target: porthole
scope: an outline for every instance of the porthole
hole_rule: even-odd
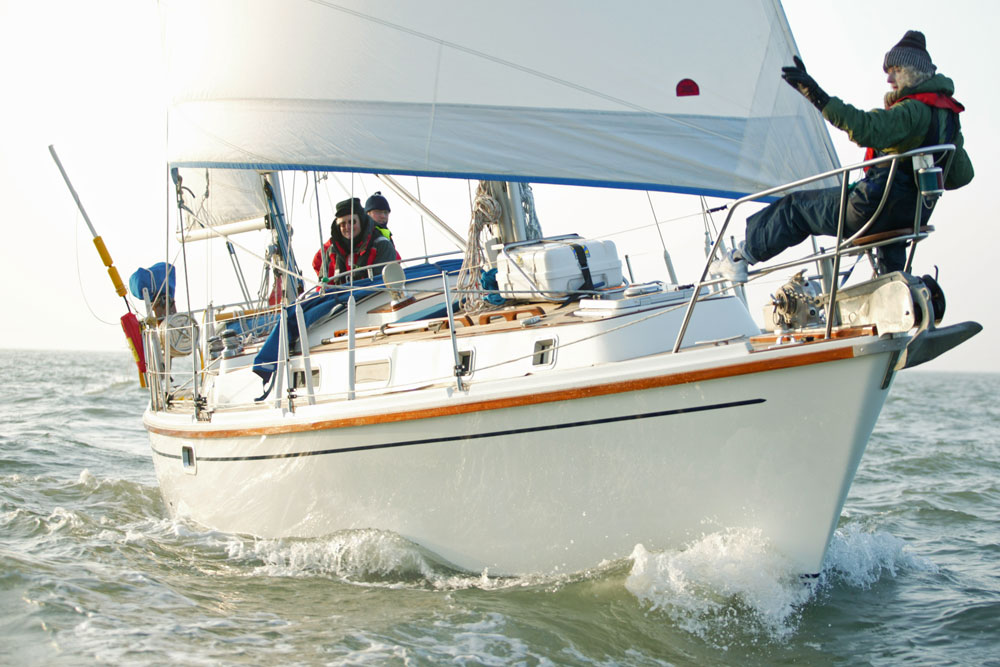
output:
[[[385,383],[389,381],[391,372],[391,368],[389,360],[378,360],[374,361],[356,363],[355,368],[355,382],[359,384],[362,383],[373,383],[380,382]]]
[[[197,462],[193,447],[187,446],[182,446],[181,451],[181,459],[183,470],[189,474],[196,474],[197,468]]]
[[[292,381],[293,389],[306,388],[307,386],[305,372],[304,370],[294,370],[292,376]],[[312,369],[311,372],[313,388],[318,389],[320,385],[320,369]]]
[[[473,364],[473,358],[474,354],[472,350],[458,351],[458,364],[461,375],[465,376],[472,374]]]
[[[532,365],[537,366],[545,366],[550,365],[554,362],[555,346],[555,339],[540,340],[535,342],[532,359]]]

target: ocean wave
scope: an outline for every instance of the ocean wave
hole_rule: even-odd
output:
[[[626,588],[651,611],[661,613],[682,629],[716,645],[739,642],[744,635],[782,640],[795,632],[800,608],[812,597],[813,589],[806,585],[784,557],[774,551],[758,529],[728,529],[704,536],[681,549],[653,552],[638,543],[631,554],[633,565],[625,584]]]
[[[119,392],[139,387],[138,375],[114,374],[107,377],[100,378],[84,386],[81,392],[82,396],[103,396],[109,392]]]
[[[639,543],[631,555],[633,564],[625,583],[626,588],[651,612],[662,614],[676,626],[716,647],[725,649],[733,645],[755,645],[762,641],[786,642],[797,632],[804,609],[811,605],[823,605],[824,594],[836,586],[866,590],[887,577],[894,578],[908,571],[937,572],[937,566],[929,560],[910,552],[903,540],[883,531],[870,531],[857,524],[850,524],[835,532],[818,579],[803,579],[787,560],[773,549],[757,530],[729,529],[706,535],[681,549],[652,552]]]
[[[856,523],[850,523],[836,531],[828,548],[821,577],[821,585],[843,585],[864,590],[868,589],[885,577],[895,577],[903,571],[938,572],[938,567],[928,559],[912,553],[903,540],[883,531],[869,530]]]
[[[487,665],[499,667],[511,664],[553,664],[533,651],[527,642],[511,635],[507,617],[499,613],[484,613],[469,619],[451,619],[437,625],[446,625],[446,631],[439,634],[431,634],[422,629],[417,632],[400,631],[394,637],[385,637],[369,632],[361,631],[353,633],[345,644],[349,648],[338,655],[338,660],[351,665],[383,664],[393,660],[408,663],[410,659],[430,664],[447,663]]]
[[[488,569],[478,573],[469,573],[454,566],[430,551],[391,531],[372,529],[342,530],[323,538],[299,539],[261,539],[232,536],[225,546],[231,565],[244,565],[246,576],[298,577],[331,576],[353,584],[394,588],[418,588],[444,591],[468,589],[496,590],[519,587],[558,584],[595,576],[599,569],[575,574],[508,576],[490,576]]]

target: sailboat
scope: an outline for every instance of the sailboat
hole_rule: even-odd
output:
[[[171,313],[171,280],[137,279],[132,292],[146,303],[143,349],[151,401],[143,417],[162,494],[171,514],[217,530],[269,538],[314,537],[361,529],[392,531],[461,569],[499,574],[576,571],[629,555],[637,543],[652,549],[679,546],[717,528],[755,529],[803,576],[818,573],[859,462],[897,371],[935,357],[977,331],[975,323],[938,328],[940,305],[926,282],[903,271],[842,287],[840,262],[887,241],[870,237],[838,238],[833,248],[761,272],[790,269],[794,275],[764,306],[767,328],[757,325],[742,289],[709,272],[735,215],[790,188],[846,184],[851,168],[840,168],[822,118],[776,75],[797,51],[777,0],[688,2],[682,9],[654,2],[512,2],[490,6],[456,0],[411,3],[359,0],[169,2],[161,3],[169,90],[168,167],[178,202],[180,249],[209,237],[230,243],[248,228],[267,228],[271,238],[263,256],[271,299],[207,304]],[[409,258],[331,283],[303,274],[290,246],[283,174],[375,174],[400,197],[434,214],[398,180],[409,177],[478,180],[468,232],[451,232],[461,256]],[[726,219],[711,239],[701,270],[683,283],[668,269],[646,280],[633,277],[614,242],[563,231],[545,236],[536,222],[531,183],[726,197]],[[916,225],[891,239],[915,244],[929,232]]]

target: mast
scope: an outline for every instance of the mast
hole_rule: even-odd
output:
[[[482,181],[483,185],[500,206],[501,211],[498,233],[500,241],[505,244],[528,240],[530,236],[528,229],[524,205],[524,200],[521,193],[521,184],[508,181]]]
[[[280,279],[282,303],[287,306],[294,301],[302,286],[301,280],[295,277],[300,273],[294,255],[290,240],[291,234],[285,219],[282,192],[280,185],[280,181],[273,172],[261,173],[261,180],[268,207],[268,217],[272,231],[273,238],[278,250],[278,273],[282,274],[274,276],[276,285]]]

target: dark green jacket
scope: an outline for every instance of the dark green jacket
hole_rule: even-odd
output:
[[[953,189],[966,184],[973,179],[974,172],[970,159],[964,149],[964,137],[956,120],[956,134],[949,142],[945,136],[949,111],[932,107],[917,100],[907,99],[897,102],[903,96],[922,93],[938,93],[950,96],[954,93],[954,84],[948,77],[938,74],[917,86],[888,93],[885,100],[887,108],[863,111],[832,96],[822,112],[824,117],[835,126],[845,131],[853,142],[865,148],[872,148],[881,153],[892,154],[906,152],[922,145],[931,125],[932,114],[938,114],[938,138],[932,142],[936,144],[953,143],[956,147],[946,180],[946,188]]]

